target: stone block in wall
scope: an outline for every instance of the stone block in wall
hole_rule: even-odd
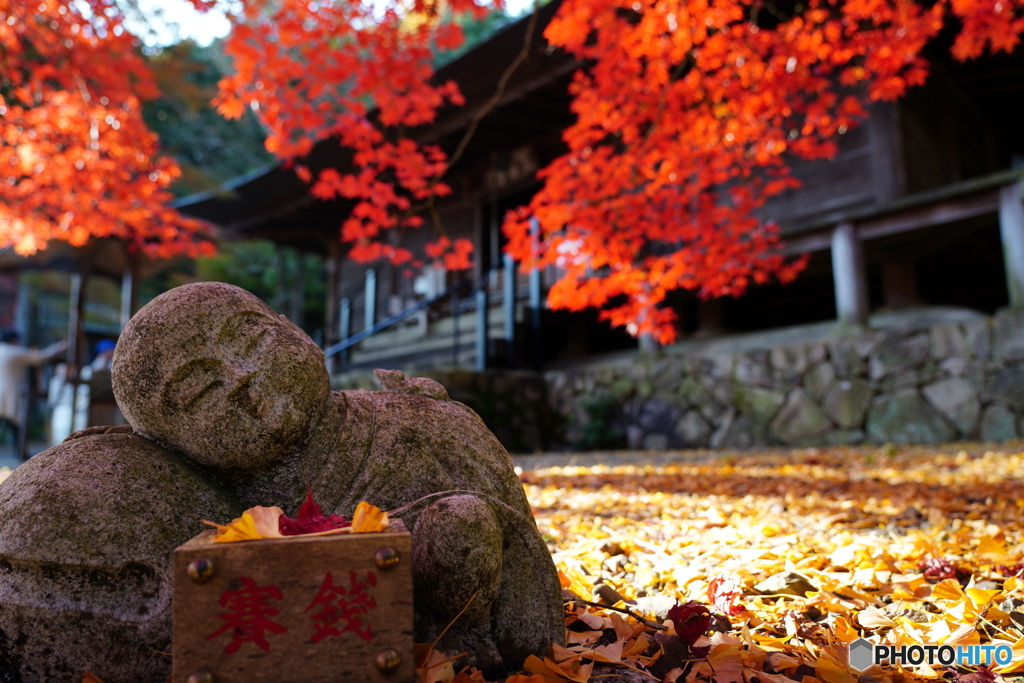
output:
[[[836,377],[836,373],[830,362],[824,361],[816,364],[809,368],[805,373],[803,379],[803,387],[813,399],[820,400],[828,388]]]
[[[1002,313],[994,318],[993,323],[995,342],[995,349],[997,357],[1004,362],[1024,360],[1024,312],[1014,310]]]
[[[962,326],[964,334],[965,341],[971,353],[975,359],[986,360],[990,358],[992,351],[991,330],[990,321],[987,319],[965,321]]]
[[[713,429],[697,410],[689,410],[676,422],[674,432],[683,447],[703,447],[708,445]]]
[[[844,337],[832,341],[829,346],[829,351],[831,362],[837,376],[842,377],[855,377],[864,374],[865,368],[864,360],[852,338]]]
[[[699,408],[715,401],[711,394],[703,384],[691,378],[687,377],[682,380],[678,388],[678,395],[688,404]]]
[[[832,428],[833,424],[808,394],[802,389],[795,389],[788,394],[784,403],[771,423],[770,430],[773,436],[784,443],[789,444],[822,434]]]
[[[874,391],[866,381],[859,379],[845,379],[834,382],[825,395],[822,405],[825,414],[842,429],[847,430],[855,429],[863,425],[866,412]]]
[[[862,443],[865,439],[865,433],[861,430],[847,430],[837,429],[825,433],[823,437],[824,443],[829,446],[848,445],[856,445]]]
[[[730,377],[733,371],[734,357],[729,354],[715,354],[701,357],[699,361],[699,370],[698,374],[703,377],[708,377],[716,379],[726,379]]]
[[[713,399],[720,405],[729,405],[732,398],[732,394],[731,385],[724,381],[717,381],[707,386]]]
[[[977,425],[981,410],[981,404],[971,386],[961,378],[949,378],[928,385],[922,388],[921,392],[927,402],[952,424],[953,424],[961,435],[969,435],[973,433]]]
[[[652,366],[653,380],[654,388],[656,393],[667,393],[675,391],[681,380],[681,361],[677,358],[663,358],[654,362]]]
[[[991,387],[990,395],[993,400],[1000,401],[1019,410],[1024,408],[1024,366],[1018,366],[1000,368],[994,377]]]
[[[626,429],[626,433],[627,447],[634,450],[642,447],[643,439],[645,435],[643,429],[634,424],[629,424]]]
[[[737,355],[734,373],[735,380],[741,384],[768,387],[772,387],[774,383],[769,363],[767,351],[749,351]]]
[[[809,366],[825,361],[828,357],[828,351],[826,346],[822,343],[808,345],[807,357]]]
[[[654,450],[663,450],[668,448],[670,438],[668,434],[660,433],[648,433],[642,438],[641,446],[643,449]]]
[[[654,432],[666,434],[671,431],[678,416],[678,411],[674,406],[658,398],[653,398],[642,403],[637,412],[636,423],[645,433]]]
[[[870,441],[878,443],[937,443],[953,440],[957,432],[913,389],[906,389],[890,394],[884,394],[874,399],[869,410],[866,423],[866,431]]]
[[[969,361],[963,357],[952,357],[940,361],[939,366],[941,372],[952,377],[962,377],[966,375],[969,365]]]
[[[930,345],[929,335],[925,333],[918,333],[909,337],[889,339],[878,346],[869,358],[869,370],[871,379],[880,380],[890,375],[900,373],[922,364],[929,355]]]
[[[733,389],[733,403],[739,412],[748,416],[758,424],[767,425],[775,415],[785,400],[786,395],[783,391],[738,385]]]
[[[956,323],[940,323],[933,325],[930,331],[931,348],[930,353],[931,357],[938,360],[956,357],[967,357],[970,353],[967,342],[960,326]]]
[[[1014,413],[1010,411],[1007,406],[996,403],[986,408],[981,418],[980,433],[980,439],[987,441],[1001,441],[1017,437],[1016,420]]]
[[[773,348],[769,353],[769,363],[773,371],[773,374],[777,381],[783,384],[790,384],[796,383],[807,368],[809,364],[807,347],[800,345],[782,346]]]
[[[876,383],[881,393],[891,393],[900,389],[915,387],[937,381],[944,376],[940,368],[935,362],[928,362],[923,365],[911,368],[888,376]]]
[[[748,448],[761,445],[767,445],[769,441],[768,436],[763,427],[756,424],[748,417],[737,413],[730,409],[719,427],[710,439],[711,448]]]

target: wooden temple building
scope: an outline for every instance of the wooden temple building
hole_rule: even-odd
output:
[[[835,159],[792,164],[803,188],[773,199],[763,210],[781,225],[789,254],[811,253],[810,265],[793,284],[758,286],[741,298],[702,302],[687,292],[676,292],[669,301],[679,314],[682,336],[756,330],[834,319],[862,325],[874,311],[924,305],[965,307],[989,313],[1006,306],[1024,306],[1024,209],[1021,198],[1024,157],[1024,132],[1018,113],[1024,105],[1024,50],[957,64],[940,41],[930,58],[935,66],[927,83],[896,103],[874,104],[869,121],[842,136]],[[324,342],[336,367],[423,367],[436,365],[528,367],[634,347],[637,341],[599,321],[593,312],[573,314],[543,310],[543,295],[556,273],[518,273],[502,258],[501,218],[506,210],[525,203],[540,186],[534,174],[564,150],[560,132],[572,122],[567,87],[579,63],[571,56],[547,46],[541,33],[559,6],[557,0],[539,9],[528,58],[517,68],[446,180],[455,192],[437,207],[449,236],[470,238],[476,246],[474,269],[468,274],[433,272],[409,278],[390,264],[358,264],[347,258],[337,235],[349,207],[344,201],[317,201],[290,168],[276,164],[230,183],[221,190],[181,199],[178,209],[217,225],[225,239],[261,238],[323,256],[328,266],[328,319]],[[525,16],[438,71],[438,79],[457,81],[467,105],[446,110],[417,137],[452,150],[495,93],[500,76],[522,49],[531,22]],[[345,164],[345,153],[334,140],[320,142],[305,162],[312,170]],[[402,244],[415,250],[433,234],[426,228],[401,235]]]

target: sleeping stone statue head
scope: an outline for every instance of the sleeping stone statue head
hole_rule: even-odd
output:
[[[134,316],[122,334],[113,358],[112,380],[116,398],[125,417],[137,433],[179,451],[197,463],[236,477],[251,475],[277,463],[300,445],[325,407],[330,391],[323,353],[296,325],[244,289],[222,283],[197,283],[179,287],[155,298]]]

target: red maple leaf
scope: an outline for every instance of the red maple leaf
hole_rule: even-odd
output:
[[[281,515],[279,522],[279,531],[286,536],[290,536],[327,531],[350,526],[351,522],[339,515],[324,515],[322,510],[313,497],[311,486],[307,484],[307,498],[297,511],[297,519],[293,519],[285,515]]]
[[[696,601],[690,601],[684,604],[677,604],[669,610],[667,617],[672,620],[677,636],[688,646],[692,648],[696,641],[707,632],[711,622],[711,613],[705,605]]]

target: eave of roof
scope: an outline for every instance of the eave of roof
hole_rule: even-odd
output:
[[[184,214],[205,220],[219,227],[225,237],[261,236],[262,231],[280,232],[271,223],[280,218],[293,218],[297,229],[317,232],[320,222],[333,217],[331,225],[337,226],[337,216],[346,211],[345,201],[322,202],[309,195],[309,186],[296,176],[290,164],[278,162],[260,168],[225,183],[220,188],[175,199],[172,205]],[[447,107],[440,112],[435,122],[416,131],[416,140],[435,143],[467,127],[473,118],[494,94],[496,82],[522,49],[532,15],[526,15],[501,28],[489,39],[438,69],[435,76],[437,82],[456,81],[466,101],[465,107]],[[515,71],[495,109],[500,109],[531,91],[566,75],[577,68],[578,63],[571,55],[549,49],[541,34],[557,10],[562,0],[554,0],[539,9],[529,59]],[[310,155],[301,161],[314,172],[326,167],[344,167],[350,154],[332,138],[316,142]],[[296,245],[308,248],[315,247],[309,235],[293,235]]]

